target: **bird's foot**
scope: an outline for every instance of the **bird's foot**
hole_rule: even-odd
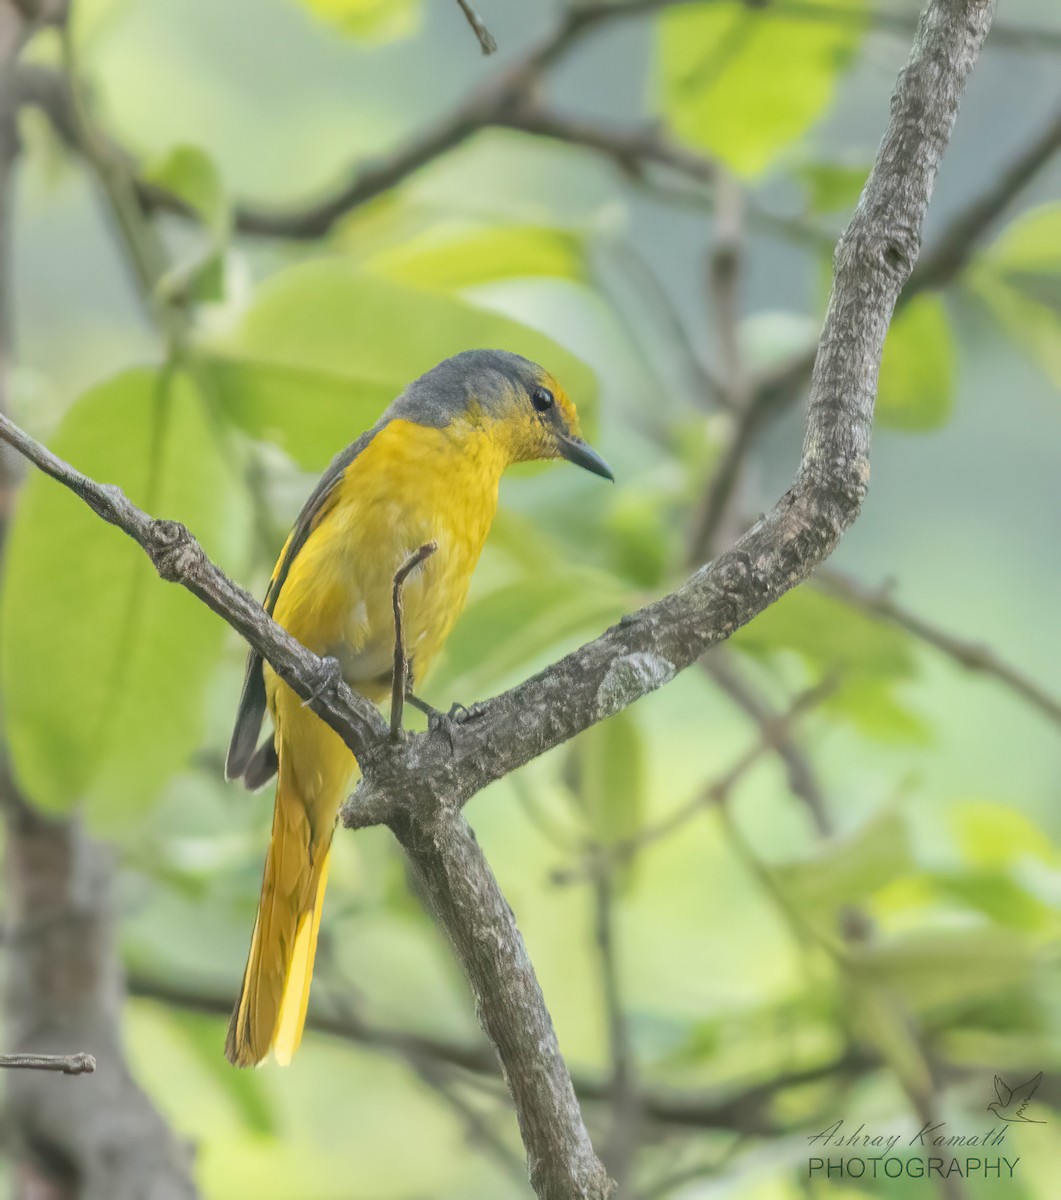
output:
[[[454,702],[447,715],[452,722],[459,724],[466,724],[480,717],[485,712],[485,705],[479,702],[475,702],[470,706],[466,706],[458,702]]]
[[[330,655],[322,657],[322,667],[315,686],[309,697],[302,702],[302,707],[309,707],[343,679],[342,668],[338,659]]]
[[[438,709],[409,691],[406,695],[407,702],[427,716],[429,733],[440,733],[446,737],[452,751],[455,747],[454,738],[454,727],[469,722],[482,714],[483,706],[477,703],[469,707],[455,702],[447,712]]]

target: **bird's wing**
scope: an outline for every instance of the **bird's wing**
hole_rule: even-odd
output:
[[[1004,1107],[1008,1106],[1012,1097],[1012,1091],[998,1075],[994,1076],[994,1086],[999,1103]]]
[[[266,751],[256,756],[256,747],[266,709],[266,693],[262,658],[253,648],[248,655],[243,687],[225,765],[225,777],[230,780],[243,777],[249,788],[261,787],[276,770],[276,759]],[[369,443],[381,425],[377,425],[365,433],[336,457],[322,476],[300,513],[276,564],[263,606],[266,612],[271,615],[294,562],[310,535],[335,502],[337,486],[346,470]],[[252,764],[256,770],[247,774]]]

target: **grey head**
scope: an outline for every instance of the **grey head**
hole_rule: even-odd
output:
[[[511,403],[513,392],[529,395],[548,375],[540,366],[517,354],[497,349],[467,350],[446,359],[413,382],[393,401],[384,414],[381,423],[398,418],[441,429],[465,414],[473,401],[485,412],[500,415],[505,403]]]

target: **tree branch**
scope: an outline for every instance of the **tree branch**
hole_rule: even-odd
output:
[[[693,798],[652,824],[644,826],[630,836],[599,848],[578,867],[554,872],[553,879],[555,883],[567,884],[586,878],[597,878],[622,865],[627,865],[646,847],[668,837],[710,807],[719,807],[727,803],[731,794],[750,769],[769,753],[778,751],[780,746],[790,735],[797,722],[835,690],[834,680],[826,679],[798,694],[786,712],[769,716],[760,723],[761,733],[759,740],[745,751],[730,768],[713,781],[699,789]]]
[[[0,1056],[0,1068],[16,1068],[6,1088],[7,1114],[14,1147],[13,1194],[23,1199],[46,1196],[56,1200],[195,1200],[189,1155],[130,1074],[121,1043],[119,1003],[121,972],[115,945],[110,887],[111,859],[102,846],[87,837],[75,819],[51,820],[36,812],[19,792],[0,760],[0,805],[5,827],[4,864],[6,902],[5,1037],[16,1052]],[[31,27],[0,0],[0,412],[6,412],[9,363],[11,353],[10,250],[12,174],[18,150],[14,61]],[[20,478],[7,445],[0,457],[0,542],[5,536]],[[37,23],[62,23],[66,14],[65,0],[38,0],[22,7]],[[48,1079],[45,1072],[92,1075],[76,1084]],[[65,1054],[69,1045],[84,1045],[93,1053]]]
[[[120,1030],[121,970],[115,945],[110,884],[113,862],[108,850],[86,836],[75,820],[53,820],[37,814],[18,796],[5,773],[0,780],[6,830],[5,847],[7,968],[6,1023],[16,1065],[42,1064],[55,1055],[51,1067],[72,1073],[92,1060],[96,1070],[83,1081],[58,1083],[40,1070],[14,1070],[6,1088],[10,1116],[27,1178],[49,1188],[46,1195],[81,1200],[195,1200],[189,1149],[173,1134],[130,1073],[123,1055]],[[73,1057],[61,1052],[71,1044],[85,1045],[91,1054]]]
[[[795,739],[789,714],[779,712],[763,698],[745,677],[732,651],[720,648],[702,658],[701,666],[714,681],[761,729],[763,742],[770,744],[785,767],[789,790],[804,803],[819,834],[825,837],[829,831],[829,817],[825,797],[811,762]]]
[[[497,1050],[515,1106],[526,1151],[531,1182],[540,1200],[605,1200],[613,1188],[586,1134],[571,1078],[560,1051],[549,1013],[512,913],[469,826],[458,811],[438,805],[433,814],[396,815],[391,827],[412,863],[423,899],[450,943],[471,984],[480,1023]]]
[[[85,1051],[72,1054],[43,1055],[39,1054],[0,1054],[0,1069],[26,1069],[50,1072],[59,1072],[69,1075],[92,1074],[96,1069],[96,1059]]]
[[[650,14],[691,0],[650,0],[646,2],[589,4],[568,8],[553,31],[488,83],[457,104],[453,110],[384,157],[355,165],[340,185],[323,198],[297,208],[275,209],[238,205],[234,214],[235,229],[246,235],[310,241],[326,235],[341,217],[401,183],[416,171],[461,144],[478,131],[491,126],[514,129],[606,153],[629,171],[650,164],[662,165],[700,184],[713,182],[716,166],[709,157],[667,140],[658,131],[615,128],[591,119],[563,116],[528,101],[530,88],[543,70],[561,59],[592,29],[611,22]],[[71,96],[62,75],[32,64],[19,69],[19,90],[24,102],[40,106],[64,141],[75,150],[80,150]],[[994,30],[993,43],[1029,50],[1061,49],[1061,37],[1047,30],[998,27]],[[180,198],[152,184],[136,180],[137,196],[146,211],[170,211],[189,218],[194,215]],[[804,4],[797,14],[812,21],[865,20],[864,10],[852,8],[850,15],[832,5]],[[748,214],[757,222],[787,234],[815,234],[794,221],[752,206]],[[874,23],[907,32],[913,28],[912,17],[880,11],[869,15]],[[132,169],[132,159],[116,144],[102,139],[100,145],[114,161]],[[801,386],[810,368],[806,364],[795,384]]]
[[[966,669],[993,677],[1056,724],[1061,725],[1061,700],[1001,658],[989,646],[959,638],[921,618],[895,601],[887,588],[871,588],[844,574],[833,570],[816,572],[814,583],[822,590],[878,619],[890,622],[950,657]]]
[[[926,290],[938,290],[950,284],[968,264],[978,243],[1008,206],[1061,147],[1061,109],[986,191],[959,211],[912,274],[899,299],[900,309]],[[815,349],[800,352],[759,379],[741,416],[725,456],[715,472],[721,482],[711,484],[711,510],[721,513],[732,499],[740,476],[740,468],[763,425],[797,401],[814,367]]]
[[[600,961],[600,972],[610,1051],[612,1122],[603,1153],[604,1161],[620,1195],[624,1193],[632,1173],[644,1115],[630,1023],[623,1000],[617,947],[615,879],[611,870],[602,870],[593,881],[595,908],[595,935]]]
[[[644,1084],[638,1093],[643,1117],[662,1127],[729,1131],[751,1136],[775,1136],[786,1129],[769,1114],[774,1100],[789,1089],[857,1076],[880,1066],[878,1058],[849,1052],[843,1056],[776,1075],[764,1082],[701,1091],[676,1089]],[[499,1079],[497,1058],[487,1043],[478,1044],[380,1027],[358,1018],[354,1012],[325,1012],[315,1002],[307,1018],[308,1029],[363,1047],[399,1055],[413,1063],[426,1058],[485,1079]],[[231,1011],[231,997],[221,990],[160,979],[135,972],[128,979],[128,994],[190,1011],[227,1019]],[[573,1077],[577,1097],[583,1103],[608,1105],[614,1103],[613,1079],[576,1070]]]
[[[133,504],[118,487],[93,481],[31,438],[0,413],[0,438],[44,472],[74,492],[103,519],[121,529],[145,550],[162,579],[182,584],[242,635],[252,647],[262,654],[291,688],[342,735],[355,755],[361,756],[372,743],[389,730],[377,708],[345,684],[335,660],[322,659],[306,649],[266,615],[260,603],[226,577],[207,557],[196,539],[178,522],[154,519]]]
[[[478,39],[483,55],[487,56],[497,51],[497,42],[486,26],[477,12],[467,0],[458,0],[459,5],[469,25]]]
[[[983,193],[975,197],[954,216],[942,234],[936,241],[932,251],[915,270],[906,288],[906,294],[911,297],[925,290],[935,290],[946,286],[966,268],[981,239],[1008,207],[1061,148],[1061,107],[1051,119]]]

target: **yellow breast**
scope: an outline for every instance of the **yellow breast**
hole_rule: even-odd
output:
[[[429,540],[437,542],[439,550],[412,573],[403,588],[406,644],[416,679],[421,681],[463,608],[471,577],[496,510],[498,483],[508,459],[505,449],[481,429],[458,423],[439,430],[396,419],[385,426],[347,468],[330,507],[296,557],[275,606],[274,618],[310,649],[337,657],[350,684],[377,701],[389,693],[394,644],[392,594],[394,574],[414,551]],[[267,674],[271,706],[277,682]]]

